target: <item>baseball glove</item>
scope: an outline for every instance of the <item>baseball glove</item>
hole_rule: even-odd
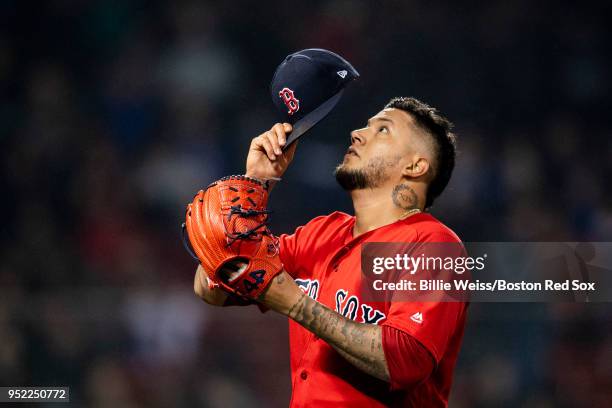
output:
[[[201,264],[208,276],[211,287],[220,287],[229,293],[250,299],[256,299],[268,285],[273,277],[281,272],[283,267],[279,257],[278,239],[270,231],[267,226],[269,212],[266,208],[268,197],[268,184],[245,176],[227,176],[209,185],[205,191],[200,191],[196,194],[192,203],[188,204],[186,212],[186,220],[183,226],[183,240],[187,249]],[[186,228],[193,252],[185,242],[184,232]]]

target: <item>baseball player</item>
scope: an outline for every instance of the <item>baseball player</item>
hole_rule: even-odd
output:
[[[262,226],[267,196],[275,181],[281,178],[294,157],[296,143],[282,151],[293,128],[289,123],[279,123],[252,140],[246,163],[246,176],[221,180],[197,195],[187,212],[187,227],[191,244],[203,265],[197,268],[194,284],[195,293],[210,305],[244,304],[244,295],[262,305],[289,318],[292,388],[291,407],[381,407],[386,406],[447,407],[453,373],[464,330],[467,304],[463,302],[367,302],[361,295],[361,245],[370,242],[461,242],[455,233],[427,212],[449,182],[455,161],[455,140],[449,121],[428,105],[413,98],[393,98],[361,128],[351,132],[350,145],[335,173],[338,184],[351,195],[355,215],[338,212],[315,218],[291,234],[276,238]],[[252,228],[236,227],[228,245],[234,245],[235,240],[256,238],[262,242],[252,263],[259,265],[248,270],[251,281],[241,279],[244,267],[237,266],[234,271],[214,273],[220,266],[206,261],[212,257],[197,236],[210,240],[211,229],[198,233],[198,216],[206,222],[206,211],[212,211],[219,201],[224,209],[221,224],[235,215],[244,219],[256,218]]]

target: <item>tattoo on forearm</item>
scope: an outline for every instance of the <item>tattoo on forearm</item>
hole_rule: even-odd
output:
[[[289,309],[288,316],[330,344],[346,359],[358,368],[369,374],[385,381],[389,381],[389,373],[382,346],[382,334],[380,326],[355,322],[343,316],[311,298],[304,293],[296,303]]]
[[[289,317],[295,320],[294,315],[303,307],[303,303],[305,302],[306,293],[302,293],[300,299],[293,305],[292,306],[289,311],[288,314]]]
[[[385,381],[390,381],[390,376],[382,348],[382,334],[381,330],[377,330],[372,336],[372,343],[378,344],[370,352],[370,358],[365,358],[362,356],[357,357],[345,351],[336,346],[332,345],[341,355],[359,369],[375,377]],[[371,325],[379,329],[379,326]]]
[[[392,196],[393,202],[396,206],[404,210],[409,210],[419,208],[418,197],[415,191],[411,187],[406,184],[400,184],[395,186],[392,192]]]

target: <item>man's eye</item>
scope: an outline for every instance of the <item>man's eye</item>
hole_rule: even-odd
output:
[[[387,127],[385,126],[383,126],[379,128],[379,132],[388,133],[389,131]]]

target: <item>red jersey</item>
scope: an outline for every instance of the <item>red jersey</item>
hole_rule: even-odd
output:
[[[368,242],[461,242],[455,233],[429,214],[420,213],[353,238],[354,217],[339,211],[326,216],[318,217],[296,230],[294,234],[281,236],[280,256],[287,272],[291,274],[301,288],[314,299],[355,321],[392,327],[410,335],[429,351],[435,362],[433,371],[426,380],[409,389],[402,389],[395,384],[390,366],[391,384],[364,373],[347,361],[328,344],[292,320],[289,321],[292,388],[291,407],[373,407],[396,406],[435,407],[447,406],[453,372],[463,335],[467,304],[459,302],[385,302],[367,303],[360,300],[361,270],[361,244]],[[383,338],[383,345],[391,340]]]

